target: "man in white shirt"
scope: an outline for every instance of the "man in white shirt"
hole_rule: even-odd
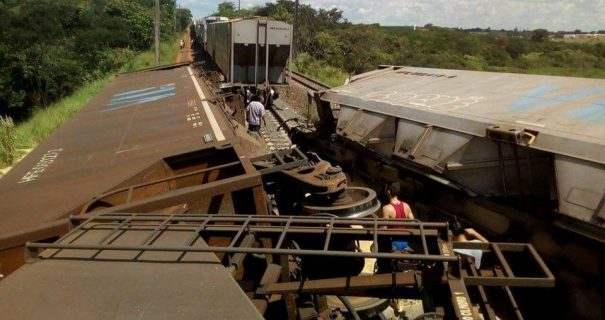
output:
[[[488,243],[488,240],[472,228],[463,228],[459,221],[456,218],[451,224],[451,229],[454,237],[454,241],[463,242],[481,242]],[[472,257],[474,258],[474,262],[475,268],[479,270],[481,267],[481,263],[483,252],[482,250],[472,249],[454,249],[453,251],[457,253]]]
[[[259,132],[261,125],[261,120],[265,127],[266,126],[265,115],[265,108],[263,104],[264,100],[262,96],[255,96],[246,108],[246,113],[248,124],[248,130],[252,132]]]

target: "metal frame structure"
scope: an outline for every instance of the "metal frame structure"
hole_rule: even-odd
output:
[[[480,276],[476,273],[466,274],[463,276],[466,286],[504,286],[513,287],[515,286],[522,287],[526,286],[531,287],[551,287],[555,280],[554,276],[536,251],[532,245],[524,243],[489,243],[467,242],[453,242],[453,249],[465,249],[480,250],[494,253],[497,259],[497,265],[501,267],[502,272],[501,277],[496,278],[492,277]],[[505,256],[505,253],[522,253],[526,252],[544,276],[543,278],[515,275],[509,261]]]
[[[511,292],[510,287],[554,287],[554,276],[530,244],[484,243],[472,243],[452,242],[447,230],[447,223],[424,223],[418,220],[400,221],[375,218],[361,218],[357,219],[330,217],[216,215],[179,214],[167,215],[148,213],[102,213],[92,216],[70,216],[71,231],[55,243],[26,243],[26,254],[30,262],[40,259],[83,259],[77,252],[96,252],[87,259],[99,260],[102,252],[131,252],[137,255],[126,255],[125,261],[137,261],[144,253],[163,252],[177,254],[176,262],[190,263],[181,259],[188,254],[203,253],[228,254],[227,265],[234,276],[247,255],[258,254],[268,257],[278,256],[279,265],[269,262],[266,274],[278,273],[281,268],[281,283],[275,274],[272,281],[265,281],[261,288],[257,289],[255,296],[278,294],[289,296],[300,293],[330,295],[391,297],[399,295],[414,298],[421,298],[420,291],[423,285],[430,284],[450,289],[452,309],[459,319],[466,319],[470,311],[472,317],[477,316],[467,307],[473,302],[467,289],[476,288],[480,294],[480,305],[487,319],[497,319],[486,294],[487,287],[503,287],[518,318],[522,319]],[[300,279],[293,282],[288,276],[288,256],[306,257],[311,256],[328,257],[389,259],[393,261],[404,261],[414,266],[409,270],[363,276],[352,276],[324,279]],[[419,253],[349,251],[331,247],[332,242],[369,240],[378,243],[379,239],[392,238],[406,239],[417,244]],[[453,249],[473,249],[491,252],[496,256],[493,276],[479,275],[471,262],[453,254]],[[541,275],[521,275],[514,271],[505,255],[512,252],[517,253],[525,252]],[[179,232],[181,239],[186,239],[185,244],[167,246],[154,243],[164,232]],[[291,246],[293,239],[299,239],[322,237],[323,242],[320,247],[310,248]],[[130,232],[138,232],[137,243],[122,243],[119,238]],[[95,242],[87,241],[85,235],[90,232],[96,232]],[[210,244],[215,237],[229,240],[222,241],[222,245]]]
[[[44,249],[154,251],[265,254],[311,256],[327,256],[373,258],[398,259],[402,258],[401,253],[360,252],[329,250],[330,239],[337,236],[355,236],[357,240],[371,240],[378,241],[378,236],[403,236],[420,237],[425,254],[406,254],[405,259],[432,262],[458,262],[458,257],[428,253],[426,236],[438,237],[438,229],[446,230],[446,223],[424,223],[417,220],[401,222],[387,219],[350,219],[344,218],[253,216],[195,215],[168,215],[127,213],[123,214],[109,213],[91,217],[81,216],[70,217],[72,223],[84,221],[62,238],[68,238],[78,232],[85,232],[89,230],[108,230],[110,234],[97,244],[79,244],[58,242],[54,243],[40,243],[32,242],[25,244],[30,258],[34,259],[38,257],[37,250]],[[189,245],[173,247],[160,247],[149,244],[157,234],[168,229],[173,229],[185,232],[193,232],[191,244],[199,237],[210,236],[220,233],[235,234],[228,247],[212,246],[201,248],[193,248]],[[302,235],[327,234],[323,250],[303,249],[283,249],[285,235]],[[152,233],[142,245],[114,245],[105,243],[117,232],[131,229],[137,227],[136,231],[146,230]],[[254,234],[259,238],[279,236],[276,245],[270,248],[237,247],[244,233]],[[418,228],[406,230],[388,229],[401,226]],[[361,226],[361,228],[350,228],[351,225]],[[150,222],[160,223],[156,226],[150,225]]]
[[[113,190],[109,192],[105,193],[98,198],[93,199],[83,206],[81,213],[83,214],[87,213],[92,205],[96,202],[102,201],[106,198],[123,192],[127,192],[126,203],[130,203],[132,199],[133,192],[137,189],[147,187],[154,185],[173,181],[179,179],[185,178],[210,172],[212,171],[224,169],[234,167],[241,165],[241,161],[236,161],[223,164],[202,169],[189,172],[142,183],[140,183],[117,189]]]
[[[273,153],[257,157],[250,160],[252,164],[258,167],[258,170],[261,175],[265,175],[284,170],[292,169],[308,163],[308,158],[297,148],[293,149],[283,150]]]

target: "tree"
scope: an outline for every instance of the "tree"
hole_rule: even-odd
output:
[[[27,118],[34,108],[43,107],[72,92],[86,81],[97,78],[120,67],[132,59],[136,51],[148,49],[152,43],[153,9],[154,2],[149,0],[0,0],[0,115],[10,115],[18,122]],[[163,40],[173,36],[174,24],[173,14],[175,0],[161,0],[161,27]],[[180,16],[181,24],[186,25],[191,17],[188,9],[182,9]]]
[[[537,29],[532,32],[531,39],[532,40],[536,42],[543,42],[548,39],[549,35],[549,32],[545,29]]]
[[[271,14],[267,16],[269,16],[274,19],[277,20],[292,24],[294,19],[294,17],[293,13],[289,12],[287,8],[288,7],[286,7],[282,5],[278,5],[277,7],[276,5],[276,10]]]
[[[179,31],[185,30],[185,29],[192,21],[192,15],[190,10],[186,8],[180,8],[176,10],[176,14],[177,20],[176,22],[177,24],[176,28],[178,32]]]
[[[239,15],[238,14],[235,8],[235,4],[232,2],[227,1],[220,3],[218,6],[218,11],[212,15],[215,16],[226,17],[231,19],[236,17]]]

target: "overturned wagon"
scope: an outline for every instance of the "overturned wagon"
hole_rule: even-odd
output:
[[[602,242],[605,225],[605,122],[602,105],[605,92],[602,80],[589,79],[401,67],[388,67],[354,77],[348,85],[326,91],[320,99],[339,106],[339,115],[333,132],[342,140],[362,146],[397,163],[409,166],[428,174],[433,179],[473,194],[508,203],[516,202],[518,207],[533,212],[548,212],[557,225],[580,233]],[[500,228],[486,225],[487,230]]]
[[[577,280],[562,279],[558,289],[561,297],[574,297],[557,304],[559,313],[534,315],[534,318],[555,317],[602,317],[603,299],[589,299],[590,291],[603,286],[600,275],[603,268],[603,245],[605,241],[605,123],[603,104],[605,96],[604,80],[548,76],[390,66],[352,77],[347,85],[327,90],[315,96],[318,107],[322,135],[331,139],[320,146],[345,168],[363,168],[362,174],[376,183],[398,180],[419,217],[433,219],[458,217],[471,223],[491,238],[528,239],[547,259],[558,267],[560,274],[574,274]],[[541,297],[542,302],[532,301],[534,311],[537,305],[553,305],[554,297]],[[579,308],[574,299],[591,302]]]
[[[292,28],[290,24],[265,18],[249,18],[218,22],[208,24],[206,28],[207,38],[206,50],[210,54],[225,77],[225,82],[231,85],[252,84],[256,85],[265,83],[276,84],[286,84],[286,67],[291,55],[292,39]]]

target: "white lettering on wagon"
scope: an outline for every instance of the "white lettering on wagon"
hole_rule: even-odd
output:
[[[446,243],[444,242],[442,242],[441,245],[442,252],[444,256],[449,256],[447,257],[451,256],[450,250],[449,249]]]
[[[434,77],[437,78],[446,78],[450,79],[452,78],[456,78],[456,75],[450,75],[431,73],[418,72],[406,71],[399,71],[396,73],[400,74],[416,76]]]
[[[409,92],[401,92],[390,90],[381,90],[364,95],[362,98],[395,105],[410,105],[416,107],[439,111],[453,111],[465,108],[480,102],[485,97],[474,97],[476,96],[466,97],[453,96],[438,94],[420,94]]]
[[[40,161],[29,171],[22,177],[18,183],[25,183],[35,181],[49,166],[53,164],[63,149],[61,148],[59,149],[55,149],[49,150],[42,156]]]
[[[473,315],[469,301],[464,293],[456,291],[457,292],[453,292],[456,305],[459,311],[462,318],[461,320],[472,320],[474,319]]]

